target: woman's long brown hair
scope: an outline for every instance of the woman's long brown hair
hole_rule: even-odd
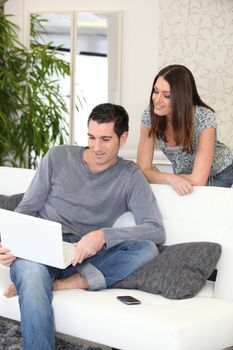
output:
[[[202,101],[198,94],[194,78],[190,70],[181,65],[171,65],[162,69],[156,76],[153,82],[150,98],[151,129],[149,135],[155,134],[157,138],[161,138],[165,143],[166,141],[165,132],[167,123],[166,118],[159,116],[154,113],[154,108],[152,98],[154,87],[156,82],[159,77],[163,77],[168,82],[170,86],[172,117],[172,126],[176,145],[181,145],[186,152],[192,152],[193,132],[193,117],[194,113],[193,108],[198,105],[208,108],[214,112],[214,110]]]

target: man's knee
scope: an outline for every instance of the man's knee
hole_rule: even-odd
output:
[[[19,258],[17,258],[13,263],[11,266],[11,272],[16,273],[19,275],[21,274],[24,276],[28,274],[34,273],[35,274],[39,274],[44,273],[42,272],[46,270],[46,266],[35,262]]]
[[[23,284],[26,288],[27,284],[29,286],[34,286],[42,282],[40,281],[47,280],[48,282],[49,277],[49,273],[46,266],[38,263],[23,259],[17,258],[11,266],[10,270],[11,274],[11,278],[15,285]]]
[[[158,255],[159,253],[158,249],[155,243],[151,241],[147,240],[128,240],[123,243],[124,248],[129,251],[134,252],[145,258],[146,261],[148,261],[152,259]]]
[[[157,256],[158,254],[159,256],[159,251],[155,243],[151,241],[147,240],[143,242],[145,243],[143,250],[145,253],[145,254],[148,258],[148,260],[150,260]]]

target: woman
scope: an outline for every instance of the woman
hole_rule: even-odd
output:
[[[205,185],[227,187],[231,187],[233,182],[233,158],[230,149],[217,140],[216,131],[216,122],[213,109],[204,103],[198,94],[194,78],[192,74],[185,66],[179,65],[171,65],[161,70],[154,79],[150,99],[150,104],[143,113],[141,126],[140,139],[138,147],[137,162],[142,171],[150,183],[163,183],[171,185],[178,194],[183,195],[193,192],[193,185]],[[160,149],[167,157],[171,161],[174,173],[163,173],[153,166],[153,159],[155,144],[156,142]]]

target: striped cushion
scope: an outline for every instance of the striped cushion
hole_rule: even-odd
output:
[[[221,247],[219,244],[210,242],[189,242],[163,247],[161,254],[126,278],[114,285],[115,288],[138,289],[146,292],[163,295],[165,297],[172,299],[179,299],[190,298],[196,295],[205,284],[208,278],[214,270],[221,253]]]

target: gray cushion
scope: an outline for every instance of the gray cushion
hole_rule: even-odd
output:
[[[125,279],[119,282],[112,287],[116,288],[137,289],[150,293],[160,294],[167,298],[176,299],[190,298],[197,294],[205,284],[208,278],[214,270],[221,253],[221,245],[210,242],[192,242],[166,246],[165,246],[160,255],[155,258],[151,261]]]
[[[14,211],[14,209],[18,206],[21,201],[23,197],[24,193],[18,193],[20,194],[15,194],[10,196],[2,195],[0,195],[0,208],[9,210]]]

